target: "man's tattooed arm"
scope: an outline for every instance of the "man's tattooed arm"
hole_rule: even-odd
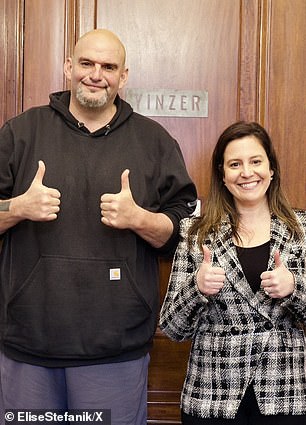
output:
[[[8,212],[9,210],[11,201],[10,200],[8,201],[4,201],[0,202],[0,212]]]

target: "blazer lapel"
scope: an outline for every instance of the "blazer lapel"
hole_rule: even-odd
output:
[[[210,240],[211,248],[213,255],[213,262],[216,266],[221,267],[226,271],[227,284],[231,285],[242,295],[248,299],[254,295],[246,280],[240,263],[237,255],[236,248],[231,237],[229,236],[231,228],[228,222],[222,223],[220,234],[218,240]]]
[[[287,242],[290,238],[287,226],[276,217],[272,215],[271,220],[271,226],[270,247],[271,245],[270,256],[268,266],[268,270],[273,270],[275,267],[275,263],[274,256],[277,250],[280,252],[281,260],[286,264],[287,259],[290,253],[291,244]]]
[[[231,285],[249,304],[267,318],[269,318],[269,311],[272,300],[264,294],[262,288],[254,294],[247,281],[238,258],[236,248],[230,236],[230,226],[229,222],[224,222],[221,227],[220,236],[217,241],[210,238],[206,242],[210,247],[213,254],[213,263],[217,266],[221,267],[226,270],[227,284]],[[287,256],[288,244],[288,232],[286,226],[274,216],[271,216],[271,223],[270,248],[270,254],[268,264],[268,270],[272,270],[275,266],[274,257],[276,250],[280,251],[282,260],[285,261]]]

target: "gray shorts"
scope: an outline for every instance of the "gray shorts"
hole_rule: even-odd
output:
[[[50,368],[32,365],[15,361],[8,358],[1,353],[1,378],[2,398],[1,415],[3,420],[3,411],[10,409],[68,410],[109,410],[111,415],[111,425],[147,425],[147,383],[149,354],[140,359],[126,362],[86,366],[61,368]]]

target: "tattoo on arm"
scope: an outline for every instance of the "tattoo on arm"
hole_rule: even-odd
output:
[[[0,212],[7,212],[9,211],[10,203],[12,201],[3,201],[1,202],[0,203]]]

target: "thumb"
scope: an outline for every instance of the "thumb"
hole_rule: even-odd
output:
[[[124,170],[121,176],[121,191],[125,190],[129,190],[130,191],[129,179],[129,175],[130,171],[131,170],[127,169],[125,170]]]
[[[204,257],[203,262],[206,263],[210,264],[211,262],[211,252],[207,246],[205,245],[202,246],[203,250]]]
[[[282,262],[280,256],[280,252],[278,251],[276,251],[274,255],[275,267],[276,268],[280,267],[281,265],[282,267]]]
[[[44,163],[41,159],[38,163],[38,168],[33,180],[33,182],[34,182],[38,183],[42,185],[43,184],[42,182],[45,174],[46,168]]]

